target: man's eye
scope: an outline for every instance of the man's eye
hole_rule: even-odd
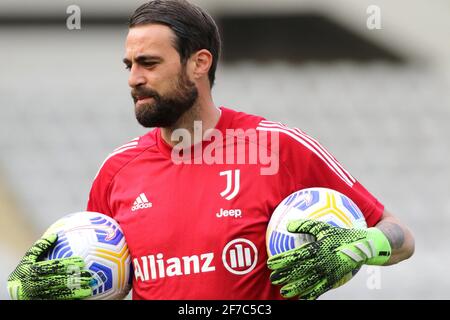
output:
[[[131,65],[126,65],[125,68],[126,70],[130,71],[131,69]]]
[[[152,68],[156,66],[158,64],[155,62],[148,62],[141,64],[146,68]]]

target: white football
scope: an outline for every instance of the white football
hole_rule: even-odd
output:
[[[308,188],[294,192],[284,199],[276,208],[270,220],[267,228],[266,239],[267,252],[269,257],[300,246],[305,243],[315,241],[314,237],[308,234],[302,234],[292,233],[287,231],[287,225],[289,221],[300,219],[313,219],[328,223],[334,226],[344,228],[367,228],[366,221],[361,211],[351,199],[343,194],[331,189],[325,188]],[[339,286],[346,282],[355,275],[357,270],[342,279],[335,287]]]
[[[44,234],[57,233],[58,237],[57,243],[51,250],[45,258],[49,260],[74,256],[79,256],[83,258],[86,264],[86,269],[90,271],[96,282],[93,286],[93,295],[87,299],[104,299],[102,300],[122,299],[128,294],[131,288],[131,259],[125,239],[124,235],[118,223],[113,219],[103,214],[94,212],[78,212],[63,217],[50,226]]]

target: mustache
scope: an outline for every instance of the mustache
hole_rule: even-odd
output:
[[[136,102],[138,97],[150,97],[155,99],[155,100],[160,98],[160,95],[154,90],[149,88],[139,87],[141,88],[136,88],[131,91],[131,95],[134,101]]]

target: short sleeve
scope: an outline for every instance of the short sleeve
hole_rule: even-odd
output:
[[[282,156],[284,164],[288,169],[293,180],[296,189],[294,191],[306,188],[319,187],[329,188],[342,193],[352,199],[362,212],[369,227],[373,226],[380,220],[384,210],[384,206],[337,161],[335,157],[316,140],[298,129],[291,129],[285,126],[280,132],[280,143]]]
[[[304,177],[304,182],[307,187],[326,187],[338,191],[352,199],[364,215],[368,226],[371,227],[375,225],[380,220],[384,210],[384,206],[361,184],[348,173],[333,157],[335,164],[341,168],[340,171],[336,168],[319,157],[315,153],[311,153],[308,165]]]
[[[110,183],[110,180],[103,176],[101,170],[94,180],[93,184],[92,184],[87,205],[87,211],[98,212],[112,217],[112,213],[109,206],[108,201],[108,191]]]

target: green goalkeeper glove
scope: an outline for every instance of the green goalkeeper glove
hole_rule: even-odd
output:
[[[73,257],[43,261],[38,261],[54,244],[57,239],[57,234],[52,234],[38,240],[27,252],[17,267],[11,274],[8,279],[8,290],[12,300],[50,299],[54,300],[71,299],[80,299],[88,297],[92,295],[92,290],[89,284],[94,281],[89,272],[83,269],[85,265],[84,261],[79,257]]]
[[[376,265],[382,265],[390,259],[391,247],[386,236],[378,228],[358,229],[348,229],[336,227],[329,224],[315,220],[297,220],[289,222],[287,228],[289,232],[298,233],[306,233],[315,236],[316,241],[307,243],[299,247],[274,256],[268,259],[268,266],[272,271],[270,278],[271,282],[276,285],[283,285],[281,292],[282,296],[286,298],[298,296],[302,299],[315,299],[335,286],[342,279],[351,272],[360,268],[363,264]]]

